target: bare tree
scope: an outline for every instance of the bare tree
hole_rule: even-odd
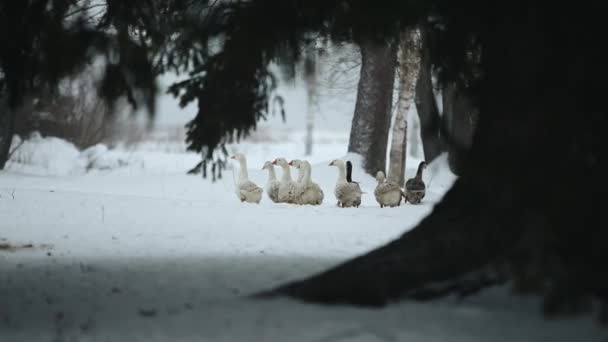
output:
[[[405,180],[406,150],[407,152],[407,127],[408,129],[407,115],[412,104],[414,102],[416,81],[418,77],[420,66],[420,38],[418,29],[413,28],[403,31],[400,35],[398,62],[398,82],[399,84],[397,108],[395,119],[393,124],[392,137],[388,175],[388,179],[398,184],[404,184]]]
[[[309,54],[305,61],[305,70],[307,93],[307,107],[306,128],[305,155],[308,156],[312,154],[313,144],[314,116],[318,106],[318,93],[317,70],[317,62],[314,54]]]
[[[15,126],[15,111],[10,108],[0,93],[0,170],[4,169],[5,165],[9,158],[12,140],[13,135]]]
[[[443,152],[444,148],[440,133],[441,129],[441,119],[435,96],[433,89],[432,76],[431,49],[431,35],[428,28],[420,27],[421,39],[421,60],[419,77],[416,86],[416,106],[420,122],[421,136],[424,152],[424,156],[427,162],[430,162],[437,157]]]
[[[416,112],[416,116],[413,113],[408,122],[411,123],[411,129],[409,129],[409,135],[408,135],[410,155],[419,159],[420,155],[420,126],[419,119]]]
[[[38,131],[45,136],[55,136],[71,142],[79,148],[85,148],[104,141],[114,134],[113,129],[117,120],[124,119],[120,114],[126,113],[127,105],[125,99],[120,99],[112,106],[101,99],[96,92],[96,80],[89,71],[65,80],[55,89],[46,89],[26,97],[17,111],[15,123],[14,134],[26,136],[34,131]]]
[[[386,164],[386,154],[390,124],[392,100],[396,59],[396,49],[394,45],[376,41],[371,39],[363,39],[359,42],[362,63],[354,115],[350,135],[348,151],[360,154],[363,158],[364,168],[367,173],[374,174],[379,170],[385,170]]]
[[[462,174],[464,168],[468,158],[468,154],[472,144],[473,136],[479,111],[477,100],[460,83],[452,82],[442,89],[443,99],[443,118],[445,125],[446,134],[444,134],[448,152],[448,159],[450,168],[452,172],[458,175]]]

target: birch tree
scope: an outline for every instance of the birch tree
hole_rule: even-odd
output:
[[[406,150],[407,152],[407,130],[408,128],[407,115],[411,106],[414,102],[416,81],[418,77],[420,65],[420,37],[417,29],[414,28],[403,31],[400,35],[398,58],[398,96],[397,109],[394,124],[393,124],[388,175],[388,179],[398,184],[404,184],[405,180]]]

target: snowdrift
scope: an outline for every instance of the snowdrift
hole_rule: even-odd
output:
[[[125,152],[110,150],[104,144],[99,144],[86,149],[82,152],[72,143],[56,137],[43,137],[36,131],[26,139],[22,141],[20,137],[14,136],[12,145],[14,150],[8,163],[6,169],[10,171],[28,174],[56,176],[65,176],[82,174],[95,170],[112,170],[128,166],[142,165],[142,161]]]

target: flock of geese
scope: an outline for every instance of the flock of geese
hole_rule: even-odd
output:
[[[266,161],[262,169],[268,171],[268,181],[266,187],[266,193],[271,200],[276,203],[287,203],[303,205],[320,205],[324,198],[324,193],[320,186],[311,179],[312,168],[310,163],[305,160],[293,160],[289,162],[284,158],[277,158],[273,161]],[[426,166],[426,162],[422,161],[419,166],[415,177],[408,179],[403,189],[396,183],[387,180],[383,172],[379,171],[376,176],[377,184],[374,194],[377,201],[381,207],[395,207],[401,204],[402,199],[412,204],[419,204],[424,197],[426,188],[422,178],[422,173]],[[331,162],[328,166],[334,166],[338,168],[338,178],[334,189],[334,193],[339,207],[359,207],[361,203],[362,190],[358,182],[352,180],[352,162],[338,159]],[[240,163],[240,169],[238,181],[236,185],[236,193],[241,202],[257,203],[261,201],[264,190],[249,179],[248,174],[246,157],[242,154],[237,154],[230,157]],[[275,166],[279,166],[282,170],[282,176],[280,180],[276,177]],[[298,173],[296,180],[292,178],[290,167],[297,169]]]

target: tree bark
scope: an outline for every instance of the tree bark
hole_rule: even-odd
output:
[[[597,43],[601,37],[601,21],[587,20],[585,13],[579,13],[582,25],[574,26],[564,22],[571,14],[545,16],[541,12],[525,11],[502,4],[503,8],[494,10],[499,16],[485,19],[492,25],[484,37],[484,80],[480,92],[480,116],[470,152],[470,159],[452,188],[419,225],[391,243],[306,280],[285,285],[264,295],[283,294],[313,302],[380,305],[402,298],[424,299],[451,293],[466,294],[503,281],[511,281],[514,290],[533,292],[544,296],[544,313],[576,312],[588,298],[599,298],[605,313],[608,306],[608,279],[604,263],[607,258],[608,218],[604,213],[608,166],[603,132],[608,125],[603,98],[608,71],[605,61],[608,55]],[[566,65],[576,65],[576,72],[558,72]],[[553,35],[546,36],[546,28],[551,28]],[[519,20],[521,13],[525,13],[527,20]],[[590,33],[592,38],[579,40]],[[512,22],[523,23],[513,27]]]
[[[15,110],[13,110],[7,105],[0,103],[0,170],[3,170],[7,162],[10,155],[10,150],[14,133],[15,123]]]
[[[410,155],[416,158],[420,157],[419,147],[420,145],[420,128],[419,119],[417,115],[412,115],[409,122],[411,123],[411,129],[409,129],[409,145]]]
[[[396,115],[393,128],[388,175],[388,179],[393,182],[403,185],[405,181],[406,155],[407,147],[407,127],[408,129],[407,115],[415,96],[415,87],[420,67],[420,43],[418,30],[414,28],[402,32],[400,36],[399,56],[398,57],[399,76],[398,101]]]
[[[424,152],[425,160],[429,163],[442,153],[444,149],[441,139],[440,130],[441,132],[441,120],[437,106],[433,90],[432,77],[432,68],[430,52],[430,34],[427,29],[423,25],[420,29],[421,39],[421,59],[419,76],[416,85],[416,93],[415,100],[420,122],[421,136]]]
[[[307,96],[307,105],[306,128],[305,151],[305,155],[308,156],[312,155],[313,147],[314,116],[315,111],[317,110],[318,102],[317,66],[317,60],[310,56],[309,55],[305,61],[305,65]]]
[[[443,105],[443,119],[446,123],[446,132],[444,135],[444,140],[447,146],[449,166],[452,172],[457,175],[461,175],[467,161],[472,142],[475,125],[478,115],[478,106],[471,95],[468,94],[462,86],[455,82],[451,82],[444,87],[442,91]]]
[[[378,171],[386,169],[386,155],[390,125],[392,100],[396,59],[396,50],[393,45],[364,38],[359,40],[362,60],[360,79],[358,86],[354,117],[352,123],[348,151],[360,154],[363,158],[364,170],[370,174],[374,174]]]

